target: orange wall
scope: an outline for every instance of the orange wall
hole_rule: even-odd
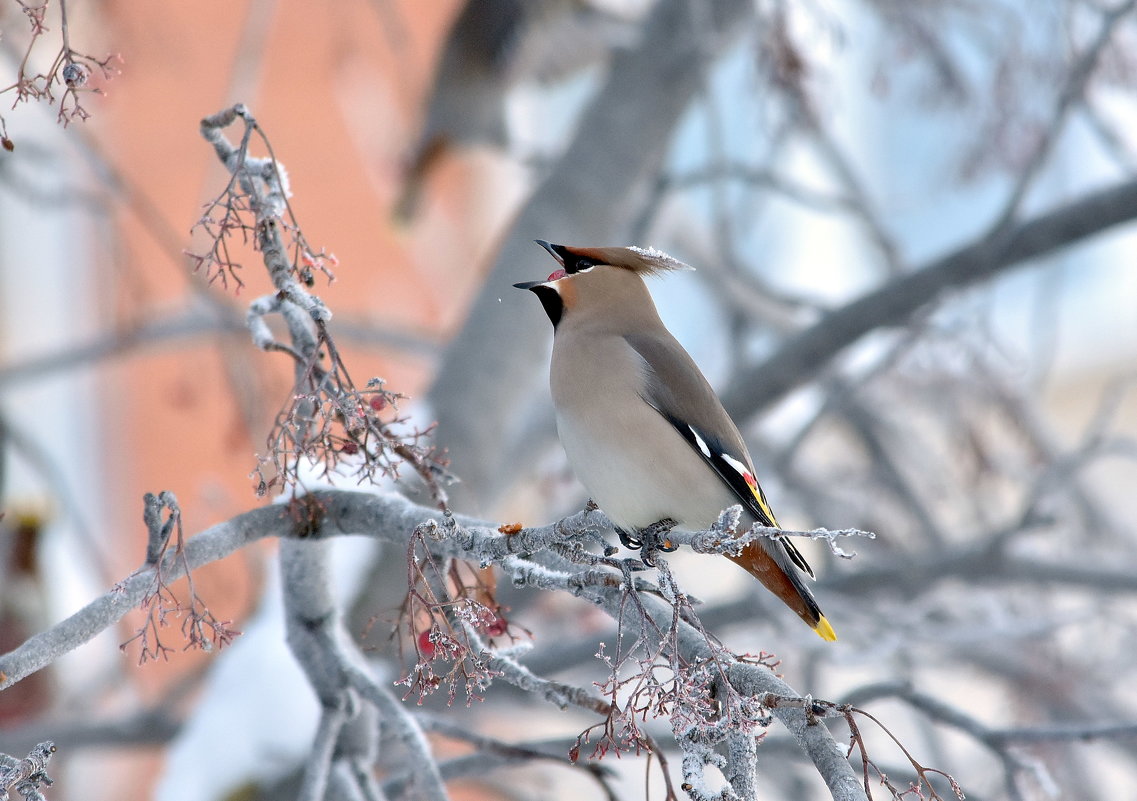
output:
[[[423,219],[405,231],[392,225],[389,208],[400,184],[402,162],[413,139],[419,104],[429,84],[434,55],[457,4],[451,0],[391,2],[386,23],[373,0],[328,4],[219,0],[184,3],[120,2],[110,3],[108,43],[123,55],[122,75],[107,85],[108,96],[88,102],[109,157],[168,223],[180,247],[190,247],[189,231],[205,203],[223,189],[227,177],[198,131],[198,120],[239,99],[253,111],[291,177],[293,208],[312,245],[336,253],[338,281],[315,288],[337,315],[443,332],[455,324],[476,276],[468,255],[480,236],[444,201],[434,203]],[[257,504],[248,475],[264,445],[265,426],[288,396],[290,368],[286,355],[256,352],[245,335],[162,348],[116,365],[107,384],[105,441],[111,464],[103,480],[116,516],[107,529],[125,534],[116,570],[120,576],[138,565],[145,546],[140,514],[142,493],[169,489],[179,496],[188,534]],[[191,295],[188,261],[157,241],[137,215],[125,210],[118,216],[120,243],[111,297],[119,325],[178,309]],[[254,598],[247,555],[201,570],[197,586],[220,617],[239,617]],[[394,389],[415,394],[430,374],[420,359],[374,350],[348,349],[346,356],[356,381],[382,374]],[[244,289],[233,299],[237,307],[270,289],[256,253],[242,251]],[[182,672],[197,660],[185,654],[169,667],[141,671],[142,680],[162,684],[167,670]],[[449,169],[431,187],[438,196],[470,179],[461,169]],[[256,396],[251,416],[243,415],[233,387]]]

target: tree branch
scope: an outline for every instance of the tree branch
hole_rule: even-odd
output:
[[[913,273],[888,281],[885,285],[826,315],[823,319],[784,344],[764,362],[737,375],[722,397],[725,407],[738,419],[762,410],[822,371],[842,350],[873,330],[903,324],[913,313],[949,292],[992,277],[1032,259],[1047,255],[1112,227],[1137,219],[1137,180],[1133,180],[1085,196],[1067,205],[1008,228],[1004,233],[986,237],[940,258]]]
[[[154,570],[160,570],[167,584],[205,564],[217,560],[254,541],[270,536],[301,541],[292,546],[308,550],[331,536],[364,534],[405,546],[424,520],[436,520],[442,536],[431,544],[440,554],[480,561],[502,559],[515,585],[522,586],[530,575],[519,568],[535,563],[515,555],[519,549],[545,549],[594,531],[600,520],[595,510],[588,510],[565,520],[513,534],[503,534],[495,527],[472,519],[447,517],[435,509],[418,506],[397,495],[323,490],[285,504],[255,509],[189,537],[181,554],[168,552],[158,565],[140,570],[75,614],[0,657],[0,691],[7,688],[110,627],[137,605],[154,582]],[[625,582],[608,580],[604,571],[572,565],[585,578],[578,581],[577,594],[602,608],[629,631],[667,630],[673,623],[674,609],[658,598],[643,595],[637,604],[627,603]],[[859,783],[826,727],[810,722],[802,708],[779,707],[772,711],[790,730],[823,775],[835,799],[864,799]],[[384,720],[403,708],[352,661],[339,654],[336,637],[318,620],[313,619],[296,620],[304,638],[317,638],[323,655],[332,654],[342,682],[379,708]],[[728,677],[740,693],[752,696],[761,693],[798,698],[798,694],[763,665],[731,664]],[[706,634],[680,620],[674,647],[691,664],[714,657]],[[320,598],[292,600],[295,610],[311,610],[321,607]],[[298,579],[285,585],[320,587],[326,582]],[[285,560],[284,569],[297,565],[313,570],[311,560]],[[429,781],[432,798],[444,798],[435,779]],[[404,737],[409,747],[424,747],[414,734]],[[320,669],[317,664],[305,659],[306,672]],[[301,636],[290,623],[290,637]],[[329,688],[314,682],[318,693]],[[576,703],[585,699],[561,698]],[[546,691],[555,688],[545,681]]]

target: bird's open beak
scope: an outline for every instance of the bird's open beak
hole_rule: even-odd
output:
[[[559,279],[565,277],[564,264],[563,246],[555,245],[543,240],[533,240],[538,244],[548,251],[557,261],[561,265],[561,269],[555,271],[551,274],[543,281],[533,281],[513,284],[515,288],[531,290]]]

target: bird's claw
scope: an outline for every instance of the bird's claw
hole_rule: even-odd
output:
[[[635,535],[625,529],[617,527],[615,529],[623,546],[632,550],[640,550],[642,563],[648,567],[652,568],[656,567],[654,554],[661,552],[672,552],[678,549],[678,545],[671,542],[665,535],[673,529],[679,523],[671,518],[664,518],[635,532]]]
[[[679,524],[672,518],[664,518],[640,530],[639,534],[643,542],[648,544],[652,549],[664,552],[672,552],[678,549],[678,545],[671,542],[665,535]]]
[[[614,527],[622,545],[626,548],[633,550],[637,550],[641,548],[643,544],[642,540],[636,538],[628,531],[620,527]]]

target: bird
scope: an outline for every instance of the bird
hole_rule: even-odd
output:
[[[625,546],[638,547],[649,538],[669,530],[696,531],[709,529],[729,506],[742,506],[741,524],[778,527],[742,436],[692,357],[664,326],[643,278],[690,267],[657,249],[636,247],[573,247],[536,240],[560,265],[544,280],[513,284],[536,295],[554,328],[550,373],[550,385],[558,433],[572,471],[613,524]],[[835,641],[836,635],[804,580],[815,578],[811,568],[791,540],[762,538],[746,544],[738,554],[725,554],[777,596],[824,640]]]

